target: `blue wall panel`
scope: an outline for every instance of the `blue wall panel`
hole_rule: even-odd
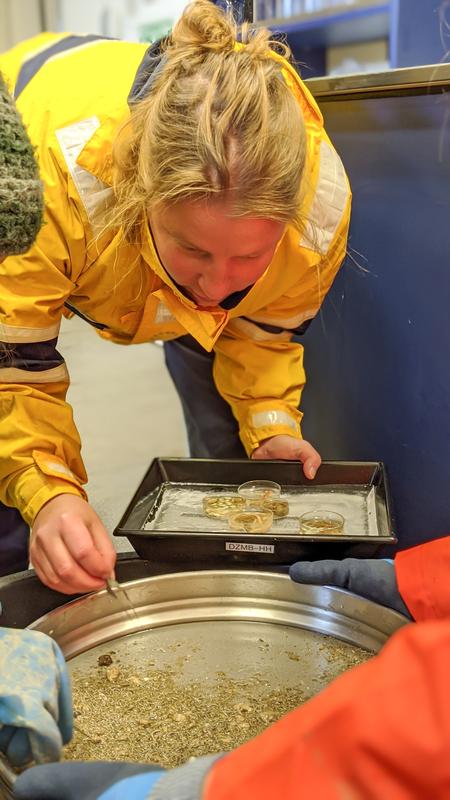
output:
[[[305,414],[304,435],[318,446],[324,458],[356,460],[383,460],[387,464],[393,497],[400,548],[450,532],[450,134],[450,95],[339,100],[322,103],[327,128],[344,161],[353,186],[354,201],[348,257],[320,313],[303,339],[308,380],[302,405]]]
[[[447,0],[391,0],[390,64],[392,68],[397,68],[439,63],[448,60],[450,45],[450,8]]]

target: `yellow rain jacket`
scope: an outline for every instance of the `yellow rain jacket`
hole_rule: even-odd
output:
[[[314,100],[294,70],[283,59],[283,74],[302,107],[308,136],[307,162],[310,190],[304,202],[304,215],[313,223],[314,241],[288,227],[266,272],[233,309],[201,310],[176,287],[159,261],[148,226],[143,231],[141,246],[126,244],[120,234],[103,230],[105,204],[112,200],[111,149],[118,127],[129,114],[127,99],[147,45],[87,37],[45,34],[22,44],[0,57],[0,67],[11,89],[16,88],[17,103],[37,152],[46,196],[45,222],[35,246],[24,256],[8,258],[0,267],[0,340],[6,344],[0,362],[0,414],[1,422],[0,501],[18,508],[30,525],[42,505],[61,492],[85,495],[82,485],[86,480],[78,433],[65,398],[69,380],[66,367],[56,348],[61,316],[73,312],[83,315],[103,338],[125,345],[192,335],[206,351],[214,351],[214,379],[219,393],[229,404],[239,424],[241,439],[249,455],[265,438],[284,433],[301,439],[299,402],[305,379],[302,362],[303,348],[291,337],[316,315],[345,255],[351,195],[345,171],[324,130],[322,116]]]

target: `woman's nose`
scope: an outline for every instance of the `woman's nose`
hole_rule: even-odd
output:
[[[226,262],[215,262],[210,265],[208,269],[203,272],[199,280],[199,283],[201,290],[206,296],[214,298],[219,296],[226,296],[228,292],[230,280]]]

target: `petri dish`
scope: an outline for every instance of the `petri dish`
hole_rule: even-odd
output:
[[[226,519],[232,511],[245,510],[245,499],[240,497],[239,495],[212,494],[210,495],[206,495],[203,499],[203,511],[208,517],[220,519]]]
[[[289,504],[287,501],[279,499],[263,500],[261,506],[262,510],[268,510],[272,512],[275,518],[281,518],[286,517],[289,513]]]
[[[268,531],[272,525],[273,521],[273,515],[271,511],[259,511],[245,510],[231,513],[228,518],[229,526],[231,530],[240,531],[247,533],[264,533]]]
[[[300,518],[300,532],[304,534],[317,535],[338,535],[343,532],[345,521],[344,517],[339,513],[323,509],[317,510],[305,513]]]
[[[248,508],[255,504],[260,506],[262,502],[279,498],[281,494],[281,487],[278,483],[266,480],[256,480],[245,482],[238,487],[238,495],[245,499]]]

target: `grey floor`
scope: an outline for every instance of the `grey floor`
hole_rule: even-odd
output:
[[[66,360],[71,379],[68,396],[82,440],[82,454],[89,478],[87,489],[90,501],[110,533],[121,516],[152,459],[158,456],[187,456],[187,445],[179,401],[165,367],[162,347],[154,344],[144,344],[126,347],[112,344],[101,339],[89,325],[76,318],[63,322],[58,344],[59,350]],[[126,540],[115,539],[117,550],[129,550],[130,546]]]

